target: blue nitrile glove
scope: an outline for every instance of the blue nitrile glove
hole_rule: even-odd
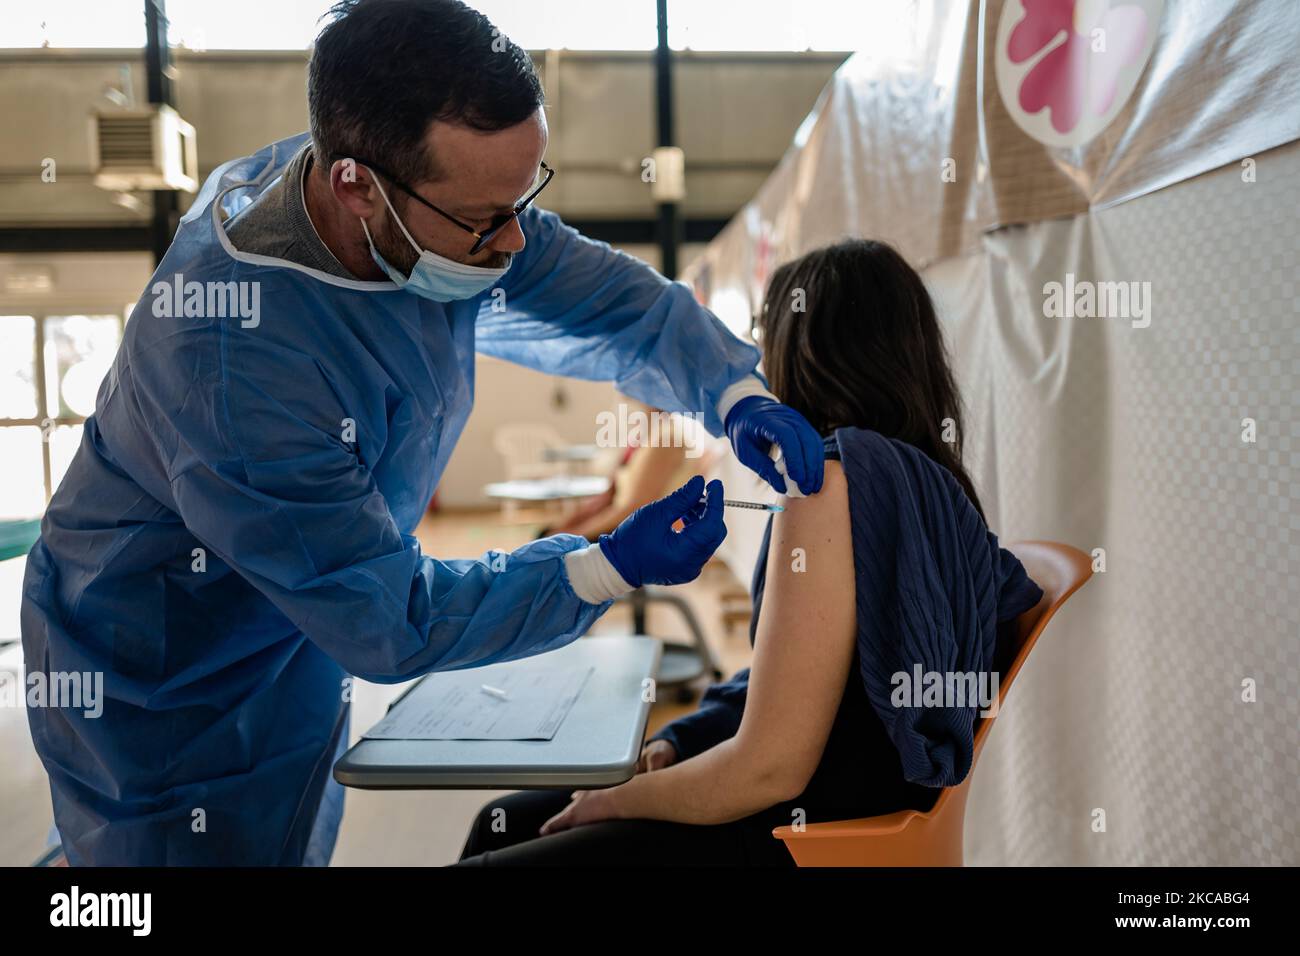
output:
[[[741,400],[729,412],[724,426],[738,460],[766,480],[778,493],[799,496],[816,494],[822,488],[824,472],[823,440],[804,417],[797,411],[766,397],[753,395]],[[773,445],[779,446],[784,467],[779,467],[770,454]],[[787,475],[797,485],[797,489],[788,489],[783,474]]]
[[[626,582],[633,587],[649,584],[679,584],[694,580],[726,536],[727,531],[723,521],[723,485],[718,479],[708,483],[707,502],[701,505],[700,500],[705,492],[705,480],[697,475],[671,494],[642,506],[627,518],[610,534],[601,535],[599,541],[601,551]],[[684,528],[676,533],[671,527],[679,519],[683,519]]]

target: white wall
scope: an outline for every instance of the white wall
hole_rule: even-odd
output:
[[[596,438],[596,416],[600,411],[614,408],[622,400],[610,383],[581,381],[542,374],[495,358],[480,355],[477,362],[475,407],[439,485],[439,504],[444,507],[459,508],[486,505],[491,501],[482,493],[484,484],[505,479],[504,462],[491,445],[493,433],[500,425],[518,423],[541,423],[556,429],[566,440],[574,444],[591,444]]]
[[[27,314],[30,310],[121,313],[141,296],[153,271],[152,257],[146,252],[21,255],[0,253],[0,314]],[[38,279],[49,283],[48,291],[28,291]],[[0,344],[5,341],[0,329]]]

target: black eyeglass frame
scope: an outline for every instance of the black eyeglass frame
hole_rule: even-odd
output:
[[[525,210],[541,192],[554,176],[555,170],[544,162],[540,162],[540,167],[546,174],[542,182],[529,194],[515,204],[513,211],[492,217],[491,224],[486,230],[480,232],[428,201],[384,169],[364,159],[353,157],[354,161],[389,179],[392,183],[414,199],[475,237],[476,241],[469,251],[469,255],[475,254],[501,230]]]

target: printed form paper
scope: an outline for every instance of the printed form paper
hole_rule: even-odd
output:
[[[370,739],[453,740],[551,740],[579,696],[594,667],[574,668],[568,665],[548,665],[540,658],[531,658],[524,668],[513,662],[460,671],[431,674],[404,697],[364,737]],[[483,684],[504,692],[505,698],[483,691]]]

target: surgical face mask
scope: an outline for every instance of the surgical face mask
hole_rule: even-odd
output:
[[[385,261],[373,244],[365,219],[361,220],[373,259],[396,285],[414,294],[436,301],[445,302],[472,298],[490,287],[505,274],[509,267],[491,268],[470,265],[452,260],[420,247],[411,236],[391,205],[385,192],[376,178],[375,184],[402,233],[419,256],[408,277]]]

